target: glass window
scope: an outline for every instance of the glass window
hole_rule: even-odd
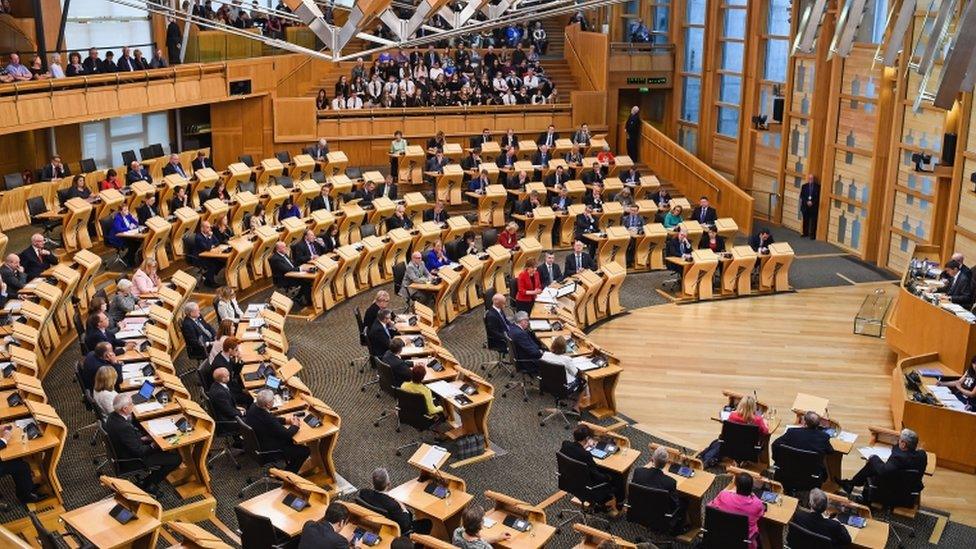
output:
[[[739,117],[739,109],[730,107],[718,107],[718,126],[717,131],[719,134],[731,137],[737,137],[738,133]]]
[[[740,42],[731,42],[727,41],[722,43],[722,68],[724,69],[741,73],[743,68],[744,50],[744,43]]]
[[[72,50],[84,50],[91,47],[102,48],[113,47],[118,50],[124,45],[130,46],[152,44],[152,39],[150,21],[145,11],[101,0],[72,0],[68,10],[68,19],[65,25],[65,46]],[[146,57],[151,57],[151,52],[144,49]]]
[[[790,26],[791,4],[790,0],[769,0],[769,8],[767,26],[767,31],[769,35],[789,36],[791,28]]]
[[[745,39],[746,18],[747,11],[743,9],[726,9],[724,14],[723,37],[732,38]]]
[[[689,72],[701,72],[702,68],[702,63],[704,28],[690,27],[686,29],[686,40],[684,66],[684,71]]]
[[[669,28],[670,8],[667,6],[656,6],[651,8],[651,30],[657,32],[668,32]]]
[[[165,149],[170,141],[169,118],[166,112],[127,116],[81,124],[82,158],[94,158],[98,166],[120,166],[122,152],[130,150],[135,151],[154,143],[163,143]]]
[[[697,154],[697,137],[698,131],[694,128],[681,126],[679,129],[678,141],[680,145],[683,148],[693,154]]]
[[[701,84],[701,78],[692,76],[683,77],[681,119],[690,122],[697,123],[699,119]]]
[[[766,41],[765,63],[763,79],[781,82],[786,82],[786,75],[788,64],[789,48],[789,44],[787,40],[770,39]]]
[[[693,24],[704,25],[705,19],[707,0],[687,0],[686,13],[686,23]]]
[[[741,100],[741,93],[742,77],[733,75],[723,74],[720,79],[719,101],[726,103],[739,104]]]

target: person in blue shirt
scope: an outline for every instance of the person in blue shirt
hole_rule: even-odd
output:
[[[442,240],[436,240],[432,247],[427,253],[425,257],[425,265],[429,271],[433,272],[444,266],[449,265],[451,261],[446,254]]]
[[[282,204],[279,209],[279,222],[292,217],[300,217],[301,213],[298,207],[294,204],[293,199],[289,196]]]
[[[136,262],[136,255],[142,243],[142,239],[128,239],[117,236],[119,233],[123,233],[139,227],[138,221],[130,212],[127,204],[123,203],[120,209],[115,215],[110,233],[106,240],[110,246],[120,248],[126,248],[126,253],[125,260],[128,265],[134,265]]]

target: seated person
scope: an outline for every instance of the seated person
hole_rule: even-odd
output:
[[[432,391],[423,381],[426,375],[426,367],[419,365],[414,365],[411,369],[411,379],[403,383],[399,388],[406,392],[421,394],[424,398],[426,406],[426,412],[428,416],[436,416],[443,413],[443,407],[439,405],[434,404]]]
[[[391,487],[389,472],[384,468],[378,468],[373,470],[371,477],[372,489],[360,489],[357,497],[371,506],[382,510],[383,516],[399,525],[401,534],[414,533],[428,535],[432,528],[432,522],[428,519],[414,519],[412,512],[404,505],[387,494]]]
[[[347,549],[350,545],[349,540],[340,532],[347,526],[349,515],[348,509],[341,501],[332,501],[326,509],[323,517],[319,520],[309,520],[304,523],[296,549],[320,549],[324,548],[337,549]]]
[[[139,228],[139,224],[137,220],[129,211],[128,204],[123,202],[119,211],[115,214],[110,232],[106,239],[109,245],[116,248],[124,248],[126,251],[124,260],[127,265],[135,265],[137,256],[142,244],[142,239],[138,238],[125,238],[117,235]]]
[[[547,287],[554,283],[562,280],[563,274],[559,265],[555,263],[555,255],[551,250],[547,250],[544,254],[544,262],[537,267],[540,275],[540,279],[543,287]]]
[[[769,252],[769,246],[775,242],[770,230],[766,228],[761,228],[758,233],[749,239],[749,246],[755,251],[764,254]]]
[[[807,411],[803,416],[803,422],[802,427],[796,427],[788,429],[771,444],[775,456],[779,447],[786,446],[797,449],[816,453],[821,456],[825,456],[832,451],[830,437],[821,427],[821,417],[813,411]],[[826,467],[821,470],[821,476],[825,479]]]
[[[566,174],[562,164],[556,166],[555,171],[549,174],[544,181],[545,187],[553,188],[557,185],[564,185],[566,181],[570,180],[569,174]]]
[[[366,181],[361,189],[354,192],[354,198],[359,200],[358,205],[363,208],[368,208],[372,207],[373,201],[377,196],[376,185],[373,181]]]
[[[73,178],[71,187],[65,192],[65,197],[66,201],[75,198],[81,198],[87,201],[91,196],[91,191],[87,185],[84,175],[77,175]]]
[[[139,299],[134,294],[132,288],[132,282],[124,278],[118,281],[116,285],[116,291],[111,300],[108,310],[110,325],[116,325],[124,319],[126,315],[134,310],[139,303]]]
[[[583,176],[583,181],[585,184],[593,186],[595,189],[598,188],[602,191],[602,189],[604,178],[599,162],[594,161],[591,166],[591,170],[586,172]]]
[[[768,427],[764,420],[763,416],[757,412],[757,403],[755,397],[750,394],[739,399],[737,407],[728,417],[728,421],[735,423],[748,425],[753,424],[759,428],[761,435],[768,435],[770,432]]]
[[[832,519],[825,515],[828,507],[828,498],[822,490],[815,488],[809,491],[809,507],[811,511],[807,512],[798,508],[791,520],[791,524],[796,524],[809,531],[831,539],[830,548],[845,548],[851,544],[852,539],[847,529],[840,521]]]
[[[461,515],[461,525],[455,529],[452,535],[451,544],[461,549],[491,549],[493,544],[511,538],[511,534],[507,531],[495,536],[482,536],[481,532],[484,525],[485,513],[482,507],[472,502],[466,506]]]
[[[299,240],[293,245],[291,250],[293,259],[296,264],[301,265],[311,262],[325,253],[325,244],[323,240],[317,237],[310,228],[304,232],[303,238]]]
[[[208,200],[217,199],[226,203],[231,201],[230,195],[226,187],[224,180],[220,179],[211,189],[208,196]]]
[[[137,161],[133,160],[129,165],[129,169],[126,175],[126,184],[131,185],[140,181],[144,181],[151,184],[152,182],[152,178],[147,169]]]
[[[708,198],[703,195],[700,199],[699,205],[693,209],[691,214],[690,219],[697,221],[704,226],[713,226],[717,218],[717,212],[715,208],[710,206]]]
[[[582,237],[586,234],[599,232],[599,228],[597,220],[593,213],[594,211],[593,206],[587,205],[582,213],[576,216],[574,227],[575,239],[582,241]],[[591,254],[593,251],[591,248]]]
[[[95,383],[95,379],[99,370],[103,367],[108,366],[115,370],[116,374],[116,389],[118,380],[121,379],[122,373],[121,369],[122,363],[115,355],[114,350],[110,343],[106,342],[100,342],[93,348],[88,353],[83,360],[81,376],[84,389],[94,391]]]
[[[899,471],[913,470],[923,474],[927,466],[927,455],[925,451],[918,448],[918,435],[910,429],[902,429],[897,445],[892,448],[891,455],[884,461],[876,455],[872,455],[867,462],[851,479],[839,481],[841,488],[849,494],[857,487],[866,485],[869,480],[874,484],[886,475]],[[912,490],[919,490],[923,488],[920,483],[918,487],[908,487]]]
[[[18,500],[25,505],[39,502],[44,498],[35,492],[34,484],[30,465],[21,458],[13,458],[0,461],[0,476],[10,475],[14,485],[14,492]],[[8,424],[0,427],[0,452],[12,444],[13,426]]]
[[[590,192],[584,195],[583,203],[595,210],[602,209],[603,205],[605,201],[603,197],[603,185],[602,181],[596,181],[588,184],[592,185]]]
[[[413,228],[413,221],[405,213],[405,206],[402,204],[397,204],[393,215],[385,220],[386,226],[388,232],[394,229],[401,228],[408,231]]]
[[[675,205],[665,214],[663,222],[665,229],[672,230],[684,221],[682,214],[683,208],[679,205]]]
[[[334,211],[337,206],[336,202],[330,195],[332,188],[332,184],[327,182],[322,185],[320,192],[320,195],[312,199],[309,206],[309,211],[312,212],[320,210]]]
[[[958,397],[966,403],[966,409],[971,411],[976,409],[976,356],[961,377],[941,377],[937,385],[948,387]]]
[[[216,370],[225,369],[229,372],[226,380],[222,381],[226,386],[236,404],[245,409],[253,403],[253,398],[244,388],[241,373],[244,365],[240,355],[240,340],[232,336],[224,338],[221,344],[221,352],[216,355],[211,362],[211,377],[216,378]],[[212,384],[207,390],[212,389]]]
[[[87,349],[95,349],[100,342],[106,342],[111,345],[116,354],[121,354],[128,350],[134,349],[136,345],[134,341],[125,341],[117,339],[114,333],[109,330],[110,322],[109,316],[103,312],[96,312],[89,316],[84,337],[84,342]]]
[[[234,235],[233,229],[230,225],[228,215],[225,214],[218,217],[212,224],[214,234],[220,244],[227,244]]]
[[[518,244],[519,237],[518,236],[518,224],[513,221],[508,223],[505,228],[505,230],[498,235],[498,244],[507,249],[510,250],[514,249]]]
[[[283,241],[276,241],[275,248],[268,261],[272,272],[273,283],[278,287],[287,291],[295,288],[299,289],[297,300],[300,304],[307,305],[312,303],[311,291],[312,281],[305,278],[287,277],[288,272],[304,272],[305,266],[298,264],[289,257],[287,244]]]
[[[433,209],[423,211],[423,221],[433,221],[440,224],[447,223],[448,215],[445,204],[443,200],[438,199],[435,203]]]
[[[119,179],[116,170],[110,168],[106,172],[106,179],[99,183],[99,190],[107,190],[109,189],[120,190],[125,186]]]
[[[368,327],[367,337],[369,349],[371,356],[380,357],[384,356],[389,349],[393,338],[399,334],[394,325],[393,315],[391,310],[387,309],[382,309],[377,312],[376,319],[372,325]]]
[[[411,371],[413,366],[411,361],[404,360],[401,356],[402,351],[404,347],[404,343],[402,339],[397,338],[391,340],[389,344],[389,348],[379,359],[391,368],[394,380],[393,386],[400,387],[404,383],[410,381],[412,377]]]
[[[707,232],[703,233],[699,241],[698,246],[699,249],[710,249],[716,253],[721,253],[726,251],[726,247],[725,238],[719,235],[713,224],[709,228]]]
[[[528,214],[532,214],[535,209],[543,205],[538,191],[532,190],[525,200],[516,203],[515,208],[515,213]]]
[[[189,301],[184,306],[184,317],[181,323],[181,331],[186,344],[188,357],[208,357],[208,347],[214,342],[216,335],[216,331],[201,316],[199,304],[194,301]]]
[[[238,432],[236,418],[243,418],[246,407],[238,407],[239,399],[235,397],[234,392],[230,384],[231,375],[229,370],[225,367],[218,367],[213,370],[212,376],[213,380],[207,393],[214,415],[214,420],[219,423],[218,428],[221,432]]]
[[[476,236],[474,232],[469,230],[464,233],[459,244],[460,255],[479,255],[479,250],[476,241]]]
[[[639,206],[636,204],[632,204],[628,207],[628,211],[627,215],[623,216],[621,222],[623,226],[633,233],[642,231],[646,221],[639,213]]]
[[[160,214],[160,212],[156,204],[156,198],[154,194],[150,194],[145,199],[143,204],[137,208],[137,214],[140,225],[145,225],[146,221]]]
[[[489,185],[492,184],[487,170],[482,170],[477,178],[473,178],[468,184],[468,191],[473,192],[484,193]]]
[[[58,265],[58,257],[52,252],[45,247],[45,236],[40,233],[36,233],[31,236],[31,244],[20,253],[20,263],[24,268],[28,281],[30,281],[38,277],[49,268]]]
[[[671,257],[686,258],[692,254],[693,248],[689,240],[685,231],[677,230],[676,237],[668,239],[666,246],[666,256]],[[668,262],[668,268],[680,275],[684,273],[681,265]]]
[[[529,324],[529,314],[523,311],[518,311],[515,315],[515,322],[509,325],[507,334],[514,347],[515,354],[514,359],[517,370],[534,375],[538,372],[538,361],[543,355],[542,346],[535,334],[528,330]]]
[[[94,380],[94,385],[92,391],[92,399],[104,417],[114,411],[114,398],[119,394],[117,390],[119,378],[115,367],[110,365],[106,365],[98,368]]]
[[[551,198],[550,205],[555,212],[565,212],[572,203],[573,203],[564,185],[560,184],[554,187],[556,191],[556,195]]]
[[[166,176],[175,174],[185,178],[189,177],[180,162],[179,155],[174,153],[170,155],[169,161],[162,169],[162,176]]]
[[[573,357],[566,354],[567,350],[567,344],[566,339],[562,336],[557,336],[551,345],[551,350],[542,352],[541,360],[548,363],[562,365],[565,371],[566,380],[565,384],[569,393],[578,393],[582,388],[585,382],[581,376],[579,368],[573,363]],[[573,405],[574,412],[579,413],[578,402]]]
[[[206,168],[210,168],[213,169],[213,163],[211,158],[207,157],[206,153],[202,150],[197,152],[196,158],[191,162],[191,166],[194,171]]]
[[[7,289],[9,295],[14,295],[21,291],[28,282],[26,273],[20,263],[20,257],[16,254],[11,253],[6,256],[4,263],[0,268],[0,277]]]
[[[169,210],[172,216],[178,209],[185,207],[192,207],[186,189],[186,185],[175,188],[174,195],[169,204]]]
[[[427,252],[425,260],[425,265],[430,272],[436,272],[442,267],[450,265],[451,261],[446,254],[443,242],[438,239],[433,244],[430,250]]]
[[[735,477],[735,491],[722,490],[708,505],[725,512],[744,515],[748,518],[750,546],[751,549],[758,549],[759,529],[758,525],[759,521],[765,513],[765,504],[753,494],[754,480],[752,476],[746,473],[737,473]]]
[[[687,501],[678,496],[676,480],[665,473],[664,469],[669,461],[668,451],[663,447],[658,446],[653,452],[650,463],[644,467],[635,468],[631,482],[637,485],[666,491],[670,497],[672,502],[671,535],[678,535],[687,530],[686,519]]]
[[[161,451],[153,442],[151,438],[136,427],[132,419],[133,407],[131,395],[123,393],[116,396],[113,403],[113,411],[106,419],[104,428],[119,459],[140,459],[142,464],[151,471],[137,486],[159,498],[159,483],[182,464],[182,458],[178,453]]]
[[[573,243],[573,251],[566,256],[564,267],[565,277],[570,277],[584,270],[595,270],[596,266],[595,262],[590,254],[584,251],[584,243],[578,239]]]
[[[972,307],[973,301],[973,292],[970,275],[963,271],[961,263],[955,260],[950,260],[945,265],[944,272],[947,277],[943,293],[939,296],[942,302],[949,302],[960,305],[964,308],[968,308]]]
[[[595,436],[588,425],[578,425],[573,431],[573,441],[562,441],[559,452],[571,459],[586,464],[592,481],[597,484],[603,484],[603,486],[595,490],[594,498],[596,502],[604,505],[610,517],[615,518],[620,515],[617,506],[617,495],[614,488],[616,484],[610,473],[596,465],[590,450],[596,443]]]
[[[297,218],[301,217],[301,213],[298,207],[294,204],[294,200],[290,196],[280,205],[278,212],[278,221],[280,222],[288,218]]]
[[[158,290],[162,283],[158,274],[158,262],[153,258],[149,257],[144,259],[141,266],[134,274],[132,278],[133,288],[133,294],[137,296],[142,296],[146,294],[155,294]]]
[[[221,245],[219,240],[214,233],[212,225],[209,221],[202,221],[200,224],[200,231],[195,235],[194,247],[197,254],[201,254]],[[211,288],[217,287],[216,277],[219,272],[225,265],[225,261],[221,258],[209,257],[199,257],[197,260],[204,272],[204,285]]]
[[[405,299],[416,299],[426,304],[433,303],[433,299],[429,292],[415,290],[409,287],[413,283],[428,283],[431,279],[431,275],[424,262],[420,251],[414,251],[411,255],[411,260],[407,262],[403,280],[401,286],[400,295]]]
[[[301,419],[292,413],[286,416],[274,416],[271,411],[274,405],[274,393],[269,389],[264,389],[259,391],[253,404],[248,408],[244,419],[248,426],[252,428],[257,438],[259,446],[262,451],[280,451],[286,462],[285,470],[297,474],[303,464],[310,455],[310,451],[306,446],[297,444],[292,439],[299,429]]]

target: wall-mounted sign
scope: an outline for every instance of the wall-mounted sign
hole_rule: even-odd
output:
[[[629,85],[666,85],[668,82],[668,77],[633,76],[631,77],[627,77],[626,82]]]

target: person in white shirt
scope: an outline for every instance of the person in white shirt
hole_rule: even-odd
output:
[[[354,94],[349,97],[346,101],[346,109],[363,109],[363,102],[362,98],[358,95]]]
[[[517,99],[515,95],[509,90],[502,97],[502,104],[507,105],[517,105]]]
[[[429,79],[434,80],[440,76],[444,74],[444,72],[439,63],[435,62],[429,71]]]
[[[548,363],[560,365],[564,367],[566,379],[566,386],[570,393],[577,393],[577,398],[584,384],[579,368],[573,364],[573,357],[566,354],[567,343],[563,336],[558,336],[553,342],[550,347],[551,351],[544,351],[541,360]],[[578,398],[574,405],[574,411],[578,412]]]
[[[530,90],[534,90],[538,88],[540,83],[538,77],[534,73],[533,69],[529,69],[523,81],[523,85]]]
[[[61,65],[61,59],[59,54],[53,54],[50,61],[49,66],[49,71],[53,79],[65,78],[65,74],[62,66]]]
[[[398,95],[399,87],[394,76],[390,76],[386,84],[384,84],[383,89],[384,93],[386,93],[392,96]]]
[[[372,78],[366,87],[368,96],[374,104],[378,104],[379,100],[382,96],[384,87],[382,80],[378,74],[374,74]]]
[[[113,409],[113,400],[118,393],[115,391],[118,375],[116,369],[111,366],[102,366],[96,372],[93,389],[93,400],[100,410],[106,415],[112,413]]]
[[[533,95],[531,96],[530,101],[532,105],[540,105],[546,103],[546,99],[544,95],[542,95],[541,91],[537,89]]]
[[[416,90],[416,86],[412,79],[408,77],[399,83],[399,90],[406,93],[407,96],[413,96]]]
[[[503,76],[499,72],[495,77],[492,82],[493,89],[498,93],[502,93],[507,92],[509,88],[508,84]]]
[[[336,96],[331,102],[331,108],[334,110],[346,110],[346,103],[345,99],[341,96]]]

